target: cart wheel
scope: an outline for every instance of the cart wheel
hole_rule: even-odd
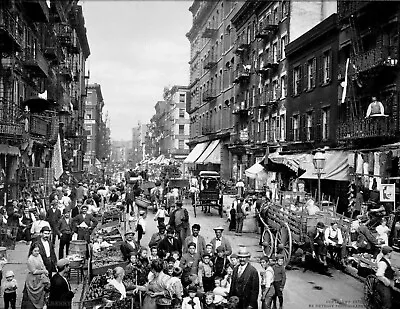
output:
[[[262,237],[262,244],[264,256],[266,256],[270,258],[274,252],[274,240],[273,235],[268,226],[265,226],[265,228]]]
[[[368,309],[379,309],[382,307],[379,293],[377,291],[376,286],[378,282],[378,280],[375,275],[368,275],[366,279],[364,285],[364,299],[363,299],[365,307]]]
[[[289,226],[285,221],[279,230],[276,235],[275,242],[275,253],[278,254],[283,254],[284,256],[284,262],[286,266],[290,261],[290,259],[292,251],[292,238],[291,231]],[[284,248],[278,248],[279,245]]]

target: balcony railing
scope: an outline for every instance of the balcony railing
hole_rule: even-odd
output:
[[[216,33],[217,35],[218,30],[214,28],[208,27],[207,26],[202,34],[202,37],[205,38],[211,38],[215,37]]]
[[[236,54],[240,54],[246,51],[250,46],[249,42],[247,41],[247,37],[246,39],[238,39],[235,44],[235,48],[234,53]]]
[[[203,101],[207,102],[210,101],[211,101],[217,97],[218,93],[217,89],[211,88],[206,90],[203,93]]]
[[[21,113],[21,109],[14,103],[4,98],[0,98],[0,135],[4,136],[21,136],[23,133],[23,124],[20,120]]]
[[[247,81],[249,78],[250,77],[251,65],[245,65],[239,64],[237,68],[234,72],[234,81],[235,83],[239,83],[243,81]]]
[[[45,40],[45,46],[43,52],[44,55],[47,59],[57,63],[59,63],[63,60],[64,56],[61,47],[58,42],[57,39],[55,32],[51,28],[47,33]]]
[[[47,61],[44,57],[42,53],[39,48],[35,47],[31,48],[27,48],[24,50],[23,59],[24,64],[31,72],[34,76],[39,77],[47,77],[49,73],[49,65]]]
[[[363,73],[374,69],[388,67],[398,67],[398,46],[376,46],[378,47],[368,50],[363,53],[358,55],[353,58],[353,62],[356,68],[356,72]]]
[[[211,69],[216,66],[217,63],[216,58],[214,55],[210,54],[205,58],[204,63],[204,69]]]
[[[269,38],[271,34],[274,34],[278,29],[278,24],[272,21],[268,21],[268,22],[262,25],[261,25],[257,28],[255,38],[265,39]]]
[[[361,11],[369,4],[375,1],[367,1],[347,0],[338,0],[337,4],[338,8],[338,19],[341,20],[349,17]],[[377,1],[375,2],[379,2],[381,1]]]
[[[0,12],[0,50],[5,50],[14,49],[18,51],[22,51],[22,38],[23,28],[21,24],[13,17],[9,11],[2,9]]]
[[[395,136],[396,131],[395,120],[390,116],[388,117],[377,117],[364,119],[364,118],[355,119],[346,121],[339,123],[337,130],[337,140],[352,140],[359,139],[376,138],[391,137]]]
[[[22,3],[25,8],[25,12],[33,22],[49,22],[49,8],[47,5],[46,0],[22,0]]]
[[[232,114],[234,114],[242,116],[248,116],[249,114],[249,107],[246,101],[242,101],[242,102],[235,104],[235,105],[232,111]]]
[[[29,133],[36,136],[47,137],[49,137],[51,123],[47,120],[35,115],[31,115],[29,121]]]

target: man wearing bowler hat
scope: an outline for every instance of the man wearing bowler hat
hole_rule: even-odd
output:
[[[69,260],[65,258],[66,259],[60,259],[57,263],[57,273],[51,278],[50,287],[49,300],[48,309],[71,309],[72,305],[72,300],[74,296],[71,286],[69,282],[66,278],[70,270],[70,264]]]
[[[153,234],[149,243],[149,248],[156,247],[158,247],[158,245],[162,239],[166,236],[166,227],[164,223],[159,223],[158,225],[158,229],[159,231]]]
[[[226,256],[228,256],[232,254],[232,248],[230,243],[228,239],[222,236],[222,231],[223,233],[224,228],[220,226],[214,228],[215,233],[215,237],[210,242],[213,247],[212,250],[213,254],[215,254],[218,247],[222,247],[223,251],[224,251]]]
[[[50,240],[51,230],[48,226],[44,226],[41,230],[41,234],[39,239],[39,236],[36,241],[32,243],[29,251],[29,255],[28,256],[30,255],[34,246],[34,244],[37,244],[39,248],[39,252],[42,258],[44,264],[49,274],[50,279],[51,278],[51,274],[56,271],[56,266],[57,260],[54,248],[54,246]]]
[[[134,236],[135,232],[133,231],[127,231],[125,234],[125,241],[122,242],[120,246],[120,249],[125,261],[129,261],[131,253],[132,252],[139,252],[140,249],[140,245],[134,240]]]
[[[229,297],[235,296],[239,298],[239,303],[237,309],[254,309],[258,308],[259,284],[259,276],[257,271],[249,262],[250,254],[245,246],[240,246],[238,254],[239,263],[238,267],[235,267],[232,277],[232,281],[229,293]]]

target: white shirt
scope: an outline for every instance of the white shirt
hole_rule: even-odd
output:
[[[195,253],[199,252],[198,251],[198,236],[196,237],[192,236],[192,241],[196,244]]]
[[[332,244],[332,245],[336,244],[335,242],[329,239],[329,235],[331,238],[335,238],[337,235],[338,242],[336,243],[340,245],[343,244],[343,239],[341,231],[339,228],[335,231],[332,227],[328,227],[325,231],[325,235],[324,235],[326,243],[328,244]]]
[[[193,309],[192,305],[188,302],[192,300],[190,297],[184,297],[182,303],[182,309]],[[201,306],[200,301],[198,297],[194,297],[193,299],[193,301],[195,304],[194,309],[201,309]]]
[[[50,246],[48,241],[44,241],[43,239],[41,240],[45,250],[47,258],[48,257],[50,257]]]
[[[243,265],[239,265],[238,270],[238,277],[240,277],[243,273],[245,269],[246,268],[248,263],[246,263],[246,264],[242,266]]]
[[[113,285],[121,294],[120,300],[124,299],[125,297],[126,299],[126,289],[123,283],[121,281],[121,283],[117,281],[115,280],[117,279],[111,279],[109,283]]]
[[[221,247],[222,241],[222,235],[220,240],[219,241],[216,237],[215,248],[215,252],[216,250],[220,245]],[[197,249],[197,246],[196,247]]]

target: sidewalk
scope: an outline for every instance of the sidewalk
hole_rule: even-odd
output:
[[[5,271],[12,270],[18,283],[17,298],[17,302],[16,307],[21,308],[22,297],[22,293],[24,288],[25,280],[28,272],[27,265],[28,252],[31,245],[27,245],[23,242],[17,242],[16,245],[15,250],[7,250],[7,257],[8,263],[4,266],[3,271],[3,282]],[[78,285],[75,278],[72,282],[70,280],[71,288],[75,293],[75,296],[73,300],[73,309],[78,309],[81,301],[81,298],[84,286],[83,282],[85,282],[86,278]],[[0,304],[0,308],[4,308],[3,296],[1,294]],[[56,255],[58,255],[58,241],[56,241]]]

